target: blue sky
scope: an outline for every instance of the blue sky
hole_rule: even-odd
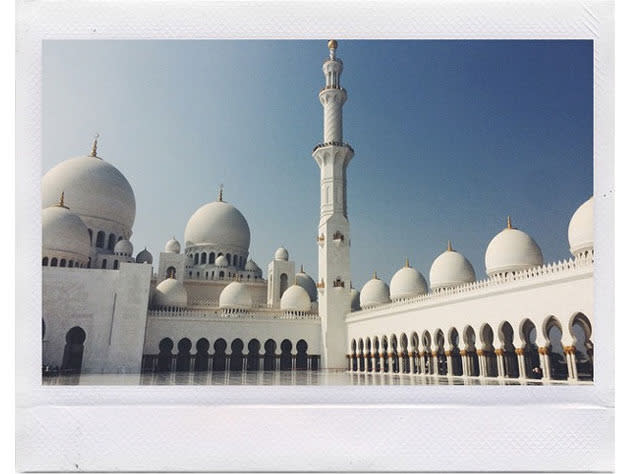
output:
[[[376,271],[387,281],[407,258],[428,278],[431,263],[451,238],[454,248],[469,258],[479,278],[485,277],[484,256],[487,244],[505,225],[506,215],[539,243],[546,261],[568,258],[567,225],[574,210],[593,193],[593,144],[592,41],[344,41],[339,41],[338,55],[345,62],[342,83],[350,96],[344,108],[344,138],[356,151],[348,170],[348,204],[352,242],[351,252],[353,283],[358,288]],[[316,96],[324,81],[320,66],[327,55],[326,40],[284,41],[46,41],[43,58],[43,173],[64,159],[88,153],[94,133],[100,132],[99,155],[120,169],[134,188],[137,210],[132,239],[136,252],[147,246],[156,257],[173,234],[181,241],[188,218],[200,205],[215,199],[220,183],[225,184],[224,198],[239,208],[249,222],[252,236],[250,254],[264,270],[278,245],[287,246],[291,257],[317,278],[316,236],[319,212],[319,171],[310,151],[322,138],[322,108]]]

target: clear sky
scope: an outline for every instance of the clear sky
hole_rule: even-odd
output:
[[[593,193],[593,144],[592,41],[344,41],[339,42],[338,56],[345,62],[342,84],[349,92],[344,111],[344,138],[356,151],[348,170],[348,209],[351,228],[353,285],[359,289],[375,270],[388,281],[406,258],[428,278],[431,263],[446,247],[447,239],[472,262],[479,279],[485,277],[484,253],[488,243],[504,226],[509,213],[515,226],[529,233],[540,245],[546,262],[569,257],[566,227],[575,209]],[[127,178],[135,191],[137,210],[132,239],[136,252],[147,246],[156,258],[172,234],[182,242],[185,225],[195,209],[216,198],[218,186],[225,184],[224,199],[239,208],[249,222],[252,239],[249,255],[265,270],[277,246],[286,246],[292,259],[317,279],[317,228],[319,213],[319,170],[311,155],[312,147],[322,141],[322,108],[316,96],[325,81],[320,67],[327,54],[326,40],[288,41],[46,41],[43,49],[43,172],[67,158],[88,154],[94,134],[100,132],[99,155],[116,166]]]

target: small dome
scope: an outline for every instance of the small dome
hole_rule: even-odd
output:
[[[543,261],[542,253],[538,245],[529,235],[522,231],[512,227],[510,218],[508,216],[508,223],[507,227],[494,237],[488,245],[485,256],[486,273],[490,276],[506,272],[515,272],[542,265]]]
[[[592,251],[594,246],[594,200],[592,196],[578,208],[573,215],[570,221],[568,229],[568,236],[571,253],[576,256],[587,251]]]
[[[390,302],[389,291],[388,285],[377,277],[375,273],[373,278],[364,285],[360,292],[360,304],[361,308],[365,308],[383,304]]]
[[[247,261],[244,268],[246,271],[255,272],[260,271],[260,269],[256,263],[252,260],[251,259]]]
[[[137,254],[136,259],[136,263],[143,263],[152,264],[153,258],[151,253],[145,248]]]
[[[274,255],[274,260],[279,260],[288,261],[289,257],[289,255],[288,250],[283,247],[279,247],[276,251]]]
[[[120,239],[116,244],[114,248],[114,254],[126,256],[131,257],[133,250],[133,246],[130,241],[125,239]]]
[[[90,253],[90,241],[88,229],[79,216],[71,212],[61,201],[60,205],[49,207],[42,211],[42,255],[45,257],[49,255],[54,256],[60,256],[67,254],[68,259],[73,259],[78,261],[83,264],[87,264]]]
[[[41,183],[43,208],[55,205],[61,193],[65,191],[65,194],[72,206],[72,211],[80,216],[94,217],[120,224],[130,233],[135,219],[136,207],[135,197],[132,188],[125,177],[116,167],[96,156],[96,141],[93,146],[92,155],[69,159],[58,164],[47,172],[43,177]]]
[[[165,245],[164,252],[168,253],[172,253],[179,254],[181,249],[180,243],[174,238],[176,237],[172,237]]]
[[[217,257],[215,261],[215,265],[218,267],[227,267],[229,266],[227,258],[223,255],[221,255]]]
[[[250,309],[253,305],[252,298],[248,287],[242,283],[237,281],[233,281],[222,290],[219,300],[219,306],[222,308]]]
[[[318,293],[315,281],[308,274],[304,272],[303,267],[301,267],[300,272],[296,273],[295,277],[296,279],[296,284],[300,286],[305,289],[309,296],[311,302],[316,301],[318,297]]]
[[[361,309],[360,298],[360,293],[357,289],[353,288],[352,287],[350,291],[351,301],[351,311],[357,311]]]
[[[430,283],[431,289],[448,288],[475,281],[475,273],[473,268],[469,261],[462,255],[458,252],[453,250],[450,241],[449,241],[447,250],[438,256],[434,261],[430,270]]]
[[[311,299],[305,289],[301,286],[297,284],[294,284],[287,289],[283,294],[281,298],[280,306],[282,310],[295,311],[302,311],[306,312],[311,310]]]
[[[188,301],[187,298],[187,292],[182,282],[173,278],[168,278],[157,285],[153,298],[153,304],[157,307],[176,307],[180,308],[186,306]]]
[[[222,200],[222,195],[218,201],[208,203],[199,208],[191,217],[186,225],[184,238],[186,246],[206,244],[218,247],[235,247],[244,252],[248,251],[250,243],[250,229],[244,216],[236,207]]]
[[[390,285],[391,293],[391,299],[394,300],[409,298],[427,293],[427,284],[425,279],[420,272],[409,266],[408,261],[405,266],[396,272],[392,278]]]

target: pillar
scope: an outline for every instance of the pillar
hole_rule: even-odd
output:
[[[479,359],[479,368],[480,376],[485,377],[488,375],[487,368],[485,353],[483,350],[477,350],[477,354]]]
[[[378,355],[379,359],[380,373],[384,373],[385,371],[385,365],[384,360],[385,362],[385,357],[383,352],[379,352]]]
[[[497,359],[498,377],[504,378],[506,373],[505,370],[504,352],[503,349],[496,349],[495,352]]]
[[[525,360],[524,349],[520,348],[515,348],[515,352],[517,356],[519,372],[519,379],[525,379],[527,378],[527,374]]]
[[[462,375],[465,377],[470,376],[469,362],[468,358],[468,354],[466,350],[462,349],[461,351],[460,349],[460,354],[462,361]]]
[[[409,366],[410,372],[411,374],[415,374],[416,370],[417,362],[416,364],[415,353],[412,351],[408,353],[409,361],[410,361]]]
[[[447,363],[447,376],[453,376],[453,370],[452,355],[452,351],[448,350],[444,352],[446,357]]]
[[[575,346],[564,346],[563,349],[567,363],[568,371],[568,380],[572,382],[577,382],[578,378],[577,367],[575,353]]]
[[[539,347],[538,350],[540,358],[541,363],[542,375],[543,380],[551,380],[551,367],[550,360],[547,347]]]

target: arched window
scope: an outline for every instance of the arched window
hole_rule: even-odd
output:
[[[215,256],[214,252],[211,252],[208,257],[208,263],[210,264],[214,264],[215,262]]]
[[[62,371],[68,373],[75,374],[79,374],[81,371],[84,348],[84,343],[86,339],[86,333],[81,327],[75,326],[66,333],[66,344],[64,350],[62,365]]]
[[[505,376],[509,378],[519,378],[519,372],[518,359],[513,341],[514,341],[514,330],[509,322],[504,321],[499,328],[499,338],[502,343],[501,351],[502,350],[503,367]]]
[[[65,267],[66,265],[66,261],[65,259],[61,259],[60,261],[60,265],[58,266],[62,267]]]
[[[107,267],[107,261],[108,260],[104,259],[103,258],[101,268],[104,269],[108,268]]]
[[[280,297],[281,297],[288,287],[288,277],[286,273],[282,273],[280,277]]]
[[[88,229],[89,238],[90,242],[90,245],[93,245],[93,233],[92,229]]]
[[[96,247],[100,248],[104,248],[105,242],[105,232],[103,231],[99,231],[97,234],[96,243]]]
[[[456,328],[451,328],[448,336],[451,347],[451,355],[452,375],[460,376],[463,375],[462,357],[460,353],[459,342],[459,334]]]
[[[216,372],[217,371],[225,371],[226,367],[226,352],[227,344],[226,342],[222,337],[215,342],[214,346],[213,363],[212,370]]]
[[[225,274],[224,271],[220,271],[219,274],[219,278],[224,278]]]
[[[157,367],[157,372],[167,372],[171,370],[172,358],[172,350],[174,346],[173,341],[169,338],[163,338],[159,344],[159,351]]]
[[[206,259],[207,255],[206,252],[202,252],[201,254],[201,258],[200,262],[201,264],[205,264],[206,263]]]
[[[477,353],[476,346],[476,338],[474,330],[471,326],[467,326],[464,330],[464,346],[466,362],[468,367],[467,372],[463,375],[474,376],[480,376],[479,357]]]
[[[176,356],[176,371],[181,372],[186,372],[190,370],[190,366],[191,356],[190,352],[192,347],[192,342],[187,338],[182,338],[178,344],[178,353]]]
[[[242,371],[243,367],[243,362],[244,358],[243,353],[244,344],[242,340],[237,338],[231,343],[230,366],[230,371]]]
[[[574,340],[573,346],[574,350],[571,355],[575,360],[576,377],[580,380],[593,380],[593,343],[591,340],[592,327],[589,319],[582,313],[577,313],[572,319],[570,326],[570,332]]]
[[[51,260],[50,265],[51,267],[55,267],[57,266],[57,262],[58,262],[56,257],[53,257]]]
[[[528,378],[533,378],[538,379],[542,377],[542,371],[538,345],[537,344],[537,331],[535,325],[530,319],[525,319],[520,326],[520,335],[523,344],[520,349],[522,352],[525,365],[525,376]]]
[[[494,339],[494,333],[489,324],[484,324],[481,329],[480,335],[482,344],[482,348],[485,365],[485,375],[489,377],[498,377],[498,372],[497,357],[493,343]]]
[[[70,260],[68,263],[68,267],[72,268],[73,266],[73,262],[74,264],[73,260]]]
[[[551,316],[544,326],[544,335],[547,342],[547,352],[549,360],[550,372],[550,378],[558,380],[566,380],[568,377],[568,370],[567,363],[562,342],[562,328],[558,320],[553,316]]]
[[[119,267],[119,262],[118,260],[114,260],[113,267],[113,269],[117,270]]]
[[[176,271],[175,267],[171,266],[169,266],[166,271],[166,278],[175,278],[176,276]]]
[[[308,345],[306,341],[301,339],[297,342],[296,347],[297,352],[296,359],[296,369],[300,370],[304,370],[308,368],[308,355],[307,353]]]
[[[280,367],[281,370],[292,370],[292,356],[291,352],[292,348],[292,344],[290,340],[284,339],[281,344]]]
[[[108,248],[109,250],[113,250],[115,246],[116,242],[116,236],[112,233],[110,233],[108,240]]]
[[[259,371],[259,360],[260,342],[256,339],[251,339],[248,344],[247,367],[247,371]]]
[[[194,264],[197,265],[199,264],[199,253],[195,253],[194,256]]]
[[[42,265],[44,266],[48,266],[48,257],[43,257],[42,261]]]
[[[233,265],[236,267],[238,267],[238,257],[239,256],[235,255],[233,257]]]
[[[229,265],[231,265],[231,256],[228,252],[225,257],[226,257],[228,264]]]
[[[275,353],[276,349],[276,343],[273,339],[269,339],[265,342],[264,347],[265,351],[263,360],[264,364],[264,371],[271,371],[275,370],[276,366],[276,357]]]

